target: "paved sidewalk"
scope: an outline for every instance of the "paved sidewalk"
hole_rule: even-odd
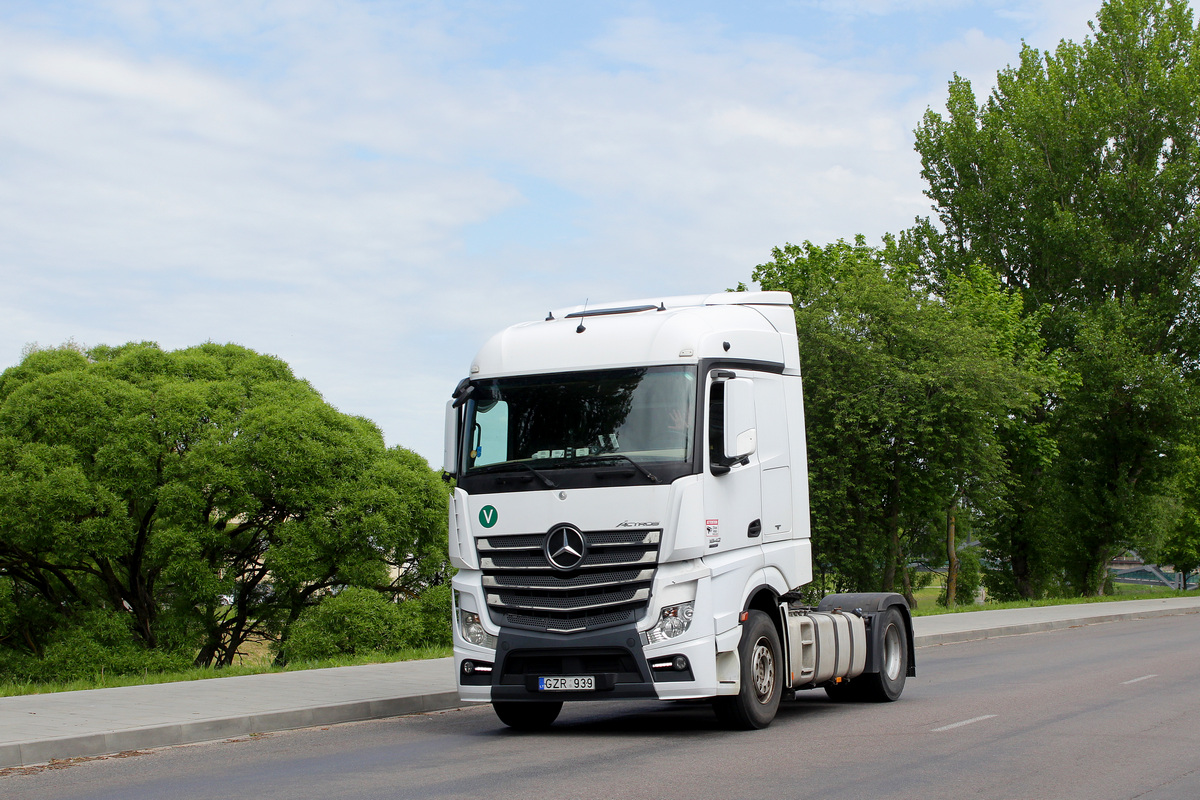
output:
[[[0,768],[169,745],[224,739],[256,733],[379,718],[451,708],[459,705],[451,658],[198,680],[193,681],[0,698]]]
[[[986,610],[914,618],[916,645],[920,647],[1055,630],[1083,625],[1184,614],[1200,614],[1200,595],[1192,597],[1090,603],[1003,610]]]
[[[0,698],[0,768],[169,745],[221,739],[258,733],[452,708],[462,705],[457,698],[452,658],[406,662],[50,694]],[[1200,613],[1200,597],[1190,597],[950,614],[915,618],[916,646],[921,647],[1092,624],[1167,615]]]

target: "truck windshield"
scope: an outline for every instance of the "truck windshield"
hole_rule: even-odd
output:
[[[614,462],[629,460],[639,463],[690,462],[694,444],[696,385],[694,366],[632,368],[478,380],[467,406],[463,455],[465,472],[500,469],[506,464],[533,466],[540,470],[593,465],[609,454]]]

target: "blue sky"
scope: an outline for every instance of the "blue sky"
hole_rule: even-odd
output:
[[[929,213],[911,135],[926,107],[940,108],[952,73],[970,78],[981,98],[1024,41],[1042,50],[1086,35],[1100,0],[792,0],[788,2],[330,2],[101,0],[70,2],[4,0],[0,16],[0,369],[17,362],[25,344],[157,342],[168,349],[227,340],[282,357],[340,410],[376,420],[390,444],[409,446],[440,466],[442,404],[483,340],[497,328],[579,302],[719,291],[745,280],[776,244],[896,232]]]

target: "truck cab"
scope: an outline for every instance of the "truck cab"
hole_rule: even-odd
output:
[[[515,325],[495,335],[481,349],[447,404],[445,471],[455,479],[449,525],[450,559],[458,571],[453,581],[455,666],[461,698],[493,704],[501,720],[517,728],[538,727],[552,723],[564,701],[594,701],[614,698],[713,699],[719,717],[738,727],[761,727],[770,722],[781,697],[801,688],[878,684],[859,675],[895,673],[900,687],[912,667],[911,626],[903,599],[896,595],[860,595],[855,606],[805,609],[792,592],[812,580],[802,383],[791,297],[787,292],[742,292],[646,300],[555,310],[541,320]],[[867,628],[891,624],[892,652]]]

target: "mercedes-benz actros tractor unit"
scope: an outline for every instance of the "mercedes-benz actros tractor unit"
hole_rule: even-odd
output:
[[[910,609],[899,594],[829,594],[814,607],[802,603],[798,590],[813,580],[801,367],[791,295],[785,292],[733,292],[554,310],[544,319],[515,325],[492,337],[478,353],[446,407],[445,471],[456,481],[449,512],[449,555],[458,572],[453,580],[454,662],[461,699],[492,704],[501,721],[517,729],[551,725],[565,701],[646,698],[665,700],[710,699],[718,717],[733,728],[761,728],[772,722],[780,702],[805,689],[822,688],[835,699],[896,700],[915,667]]]

